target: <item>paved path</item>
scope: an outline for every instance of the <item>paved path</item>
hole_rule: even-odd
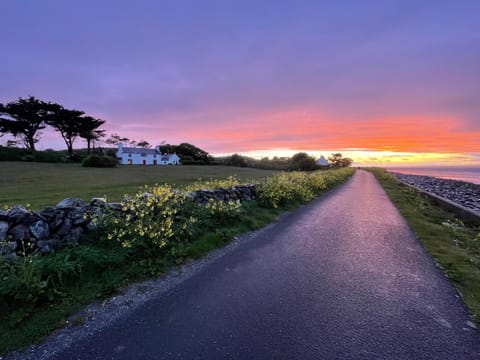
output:
[[[280,222],[211,264],[164,296],[154,300],[91,339],[82,340],[56,358],[61,359],[457,359],[480,359],[480,339],[478,331],[468,325],[469,318],[462,301],[422,247],[372,175],[358,170],[353,178],[332,193],[294,212]]]

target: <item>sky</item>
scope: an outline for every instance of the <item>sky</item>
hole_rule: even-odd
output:
[[[273,1],[147,0],[127,1],[1,0],[2,52],[0,59],[0,102],[5,103],[32,95],[42,100],[55,102],[107,121],[104,127],[109,134],[116,133],[134,140],[145,139],[152,144],[189,142],[215,155],[238,153],[256,157],[287,156],[302,150],[316,156],[339,152],[354,159],[356,165],[480,165],[480,0],[405,0]],[[64,147],[58,134],[45,131],[38,145],[39,149]],[[85,146],[78,140],[76,147]]]

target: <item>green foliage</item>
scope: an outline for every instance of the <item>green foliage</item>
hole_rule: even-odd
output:
[[[26,150],[21,148],[0,146],[0,161],[21,161],[24,156],[28,154]]]
[[[320,167],[316,164],[316,159],[304,152],[300,152],[293,155],[290,161],[290,170],[297,171],[311,171],[316,170]]]
[[[90,116],[84,116],[78,119],[79,123],[78,127],[79,131],[78,132],[78,136],[86,140],[87,144],[87,153],[90,153],[92,143],[99,140],[106,135],[104,130],[98,128],[103,125],[106,121],[101,119],[96,119]]]
[[[169,144],[161,145],[160,149],[162,153],[175,153],[181,158],[182,164],[186,165],[199,164],[197,165],[203,164],[205,165],[210,163],[212,160],[207,151],[201,149],[191,144],[187,143],[182,143],[178,145],[173,145]]]
[[[115,157],[98,155],[90,155],[85,158],[82,163],[83,168],[84,167],[97,167],[101,168],[110,167],[114,167],[116,166],[118,162],[116,158]]]
[[[103,220],[111,230],[106,235],[107,240],[119,243],[122,247],[131,249],[141,256],[156,256],[161,255],[179,243],[190,240],[193,226],[197,220],[193,215],[183,212],[184,204],[187,200],[185,195],[175,192],[168,184],[151,188],[147,188],[143,191],[136,194],[132,199],[126,200],[122,203],[123,210],[127,215],[123,217],[114,212],[110,212],[104,216]]]
[[[27,99],[20,98],[16,101],[5,104],[6,105],[0,104],[0,115],[4,115],[4,117],[0,117],[0,133],[9,133],[16,137],[21,138],[29,153],[35,151],[35,145],[39,140],[39,131],[45,128],[45,122],[51,111],[51,103],[44,102],[31,96]]]
[[[224,159],[224,165],[229,166],[245,167],[249,166],[249,164],[246,158],[238,154],[234,154]]]
[[[260,186],[258,190],[259,202],[262,206],[274,208],[294,202],[303,202],[308,201],[319,195],[325,190],[330,188],[344,181],[353,174],[354,169],[341,169],[333,171],[319,171],[311,173],[299,172],[285,172],[276,174],[266,179]]]
[[[66,145],[69,156],[73,155],[73,144],[80,131],[80,125],[82,125],[81,119],[85,112],[82,111],[66,109],[60,105],[56,104],[50,104],[51,113],[46,117],[46,123],[52,127],[55,131],[59,132],[64,141]]]
[[[329,166],[334,169],[337,168],[348,167],[352,165],[353,160],[347,157],[343,157],[341,153],[334,153],[328,158],[329,162]]]

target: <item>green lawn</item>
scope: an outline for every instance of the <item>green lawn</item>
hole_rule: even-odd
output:
[[[235,175],[241,180],[259,179],[267,176],[275,172],[270,170],[217,166],[119,166],[115,168],[85,168],[78,164],[68,164],[24,162],[0,162],[1,171],[0,184],[0,207],[18,204],[30,204],[33,209],[39,209],[56,203],[66,197],[79,197],[85,200],[95,197],[107,196],[110,201],[120,201],[124,194],[135,194],[140,186],[167,183],[180,187],[200,179],[217,179]]]

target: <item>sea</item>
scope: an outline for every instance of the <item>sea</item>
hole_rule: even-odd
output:
[[[456,166],[444,167],[438,166],[440,167],[387,167],[386,170],[406,174],[429,176],[440,178],[458,180],[478,184],[480,184],[480,166]]]

